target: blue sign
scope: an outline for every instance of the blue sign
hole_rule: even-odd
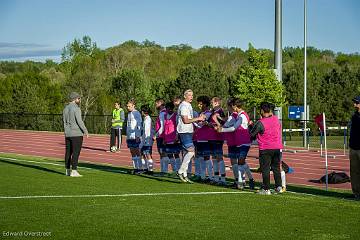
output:
[[[288,118],[291,119],[297,120],[301,120],[301,117],[304,112],[304,106],[289,106],[288,109]]]

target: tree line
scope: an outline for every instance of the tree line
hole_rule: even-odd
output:
[[[274,66],[273,51],[266,49],[256,49],[250,43],[247,50],[233,47],[229,48],[205,46],[197,50],[185,44],[164,47],[147,39],[142,42],[130,41],[102,50],[96,44],[90,37],[85,36],[81,39],[76,39],[65,46],[62,52],[62,60],[59,64],[49,60],[44,63],[28,61],[24,62],[0,62],[0,113],[61,113],[70,91],[78,91],[82,96],[82,110],[85,115],[91,114],[106,115],[111,113],[115,99],[120,101],[123,107],[130,98],[135,98],[137,105],[148,104],[152,107],[155,99],[162,98],[169,102],[174,96],[181,96],[184,90],[191,88],[195,95],[219,96],[225,99],[232,97],[239,97],[245,101],[249,112],[262,101],[269,101],[283,107],[283,117],[287,119],[287,105],[303,105],[303,49],[288,47],[283,50],[283,82],[279,84],[273,70]],[[310,117],[324,111],[330,120],[348,120],[352,112],[352,97],[360,94],[360,57],[359,53],[351,54],[335,53],[329,50],[320,50],[309,46],[307,52],[308,60],[308,97],[307,101],[310,106]]]

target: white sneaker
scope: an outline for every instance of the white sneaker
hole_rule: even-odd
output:
[[[71,175],[69,176],[74,177],[81,177],[83,176],[79,174],[77,170],[72,170],[71,173]]]
[[[270,190],[266,190],[262,189],[258,191],[257,194],[264,195],[271,195],[271,191]]]
[[[275,190],[276,193],[283,193],[284,191],[282,187],[283,186],[278,186]]]
[[[66,169],[66,176],[70,176],[71,174],[71,170],[70,169]]]

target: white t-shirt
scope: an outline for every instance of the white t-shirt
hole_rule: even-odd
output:
[[[192,123],[186,124],[182,121],[182,117],[180,116],[187,116],[189,120],[190,119],[193,119],[193,109],[190,103],[184,101],[183,100],[179,106],[178,113],[178,119],[177,132],[180,133],[193,133],[193,125]]]

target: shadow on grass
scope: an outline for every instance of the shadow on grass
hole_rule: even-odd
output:
[[[85,167],[91,169],[114,173],[125,174],[133,175],[139,177],[150,179],[161,182],[167,182],[179,184],[181,183],[179,179],[174,177],[168,176],[163,176],[161,177],[157,175],[157,173],[152,174],[154,175],[146,174],[134,174],[134,170],[122,167],[106,165],[95,164],[86,162],[81,162],[83,163],[79,163],[79,167]]]
[[[30,168],[43,171],[57,174],[64,175],[64,172],[57,171],[47,168],[39,166],[26,164],[21,163],[17,162],[10,161],[2,159],[0,159],[0,163],[1,162],[14,165],[23,167]]]
[[[343,192],[334,190],[330,190],[326,191],[325,189],[321,189],[313,187],[309,187],[297,186],[289,185],[291,186],[287,186],[287,190],[294,192],[301,193],[309,194],[314,195],[331,197],[343,199],[348,199],[350,200],[355,198],[351,192]]]

